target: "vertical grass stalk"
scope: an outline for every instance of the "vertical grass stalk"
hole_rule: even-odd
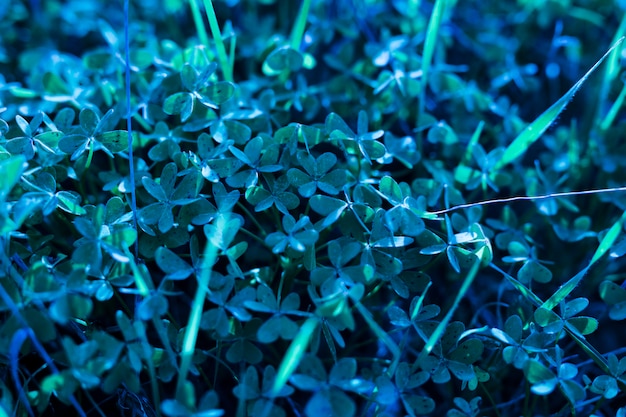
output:
[[[197,4],[197,0],[189,0],[190,7],[191,9],[192,15],[200,43],[208,47],[209,45],[209,38],[199,8]]]
[[[204,304],[209,287],[212,269],[217,260],[218,252],[217,246],[211,243],[215,238],[219,239],[227,226],[228,215],[217,217],[214,236],[209,237],[205,247],[201,270],[198,279],[198,287],[195,294],[187,326],[185,332],[182,346],[180,371],[177,382],[176,392],[177,398],[184,393],[184,389],[185,383],[190,367],[197,340]]]
[[[303,0],[301,7],[299,11],[298,16],[294,25],[292,31],[290,38],[291,42],[291,48],[295,50],[299,50],[304,34],[309,11],[311,3],[311,0]]]
[[[138,231],[137,222],[137,206],[136,201],[135,178],[134,165],[133,144],[131,106],[130,69],[130,48],[129,25],[129,0],[125,0],[124,5],[124,23],[125,45],[125,75],[126,115],[128,142],[129,173],[131,186],[131,208],[133,215],[133,226],[136,232]],[[139,255],[138,239],[136,239],[134,245],[134,254],[137,259]],[[92,153],[90,148],[90,158]]]
[[[614,50],[610,57],[608,59],[600,89],[598,100],[596,120],[600,120],[603,106],[607,100],[609,95],[612,83],[621,71],[620,58],[620,50]],[[614,46],[626,33],[626,15],[625,13],[611,42]]]
[[[207,15],[212,35],[214,39],[218,56],[218,60],[225,80],[233,83],[233,71],[229,64],[229,61],[224,42],[221,33],[213,5],[212,0],[205,0],[203,1]]]
[[[444,12],[445,13],[447,6],[447,0],[436,0],[429,22],[427,29],[422,58],[422,63],[421,89],[419,95],[418,113],[416,120],[416,124],[421,118],[425,108],[425,99],[429,73],[436,46],[439,30]]]
[[[442,321],[438,325],[423,348],[413,366],[414,370],[418,368],[419,366],[432,350],[443,335],[455,311],[469,289],[473,281],[476,276],[481,264],[481,255],[475,261],[465,278],[457,294],[453,304],[446,314]]]

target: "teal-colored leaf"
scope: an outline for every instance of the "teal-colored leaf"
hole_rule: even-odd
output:
[[[303,57],[300,52],[288,46],[284,46],[276,49],[269,54],[266,59],[264,64],[273,72],[279,72],[284,70],[297,71],[302,67],[303,61]],[[273,75],[271,73],[267,75]]]
[[[434,400],[430,398],[425,396],[411,395],[402,395],[402,401],[407,410],[414,415],[429,415],[435,410],[436,404]]]
[[[4,202],[13,188],[19,180],[22,174],[28,165],[23,155],[17,155],[4,160],[0,161],[0,178],[4,179],[0,183],[0,202]]]
[[[167,314],[168,310],[169,304],[167,300],[162,294],[157,293],[155,294],[151,294],[143,299],[139,304],[137,312],[140,319],[146,321],[154,319],[158,319],[163,315]]]
[[[477,339],[467,339],[459,344],[450,354],[449,357],[452,360],[465,364],[472,364],[477,361],[481,357],[484,350],[484,346],[481,340]]]
[[[84,215],[86,212],[84,208],[79,205],[82,199],[78,193],[70,191],[59,191],[56,195],[58,202],[58,207],[63,210],[69,213],[76,215]]]
[[[115,130],[102,133],[103,134],[98,135],[97,140],[101,143],[113,153],[122,152],[128,150],[129,141],[128,140],[128,132],[124,130]],[[138,139],[138,135],[134,134],[134,140]]]
[[[552,278],[552,274],[550,270],[544,266],[533,260],[529,260],[531,261],[526,262],[518,272],[517,276],[519,281],[524,284],[529,284],[533,281],[536,281],[540,283],[546,283],[550,282]]]
[[[205,97],[212,103],[219,105],[225,102],[230,99],[233,95],[235,91],[235,87],[232,83],[225,81],[221,81],[213,84],[201,90],[201,94]]]
[[[168,198],[162,186],[151,178],[147,177],[141,177],[141,181],[144,187],[150,194],[154,198],[161,202],[165,202]]]
[[[339,384],[343,381],[351,380],[356,377],[357,367],[357,361],[353,358],[341,358],[332,368],[329,377],[329,382],[333,384]]]
[[[99,116],[95,112],[95,111],[90,108],[85,108],[80,111],[79,116],[79,121],[80,125],[86,133],[91,134],[95,132],[97,127],[100,120]]]
[[[169,249],[162,246],[155,251],[155,260],[157,264],[166,274],[165,278],[172,280],[181,280],[187,278],[194,272],[194,268]]]
[[[531,389],[533,393],[540,395],[547,395],[554,391],[558,381],[555,375],[545,366],[535,359],[530,359],[525,363],[524,371],[527,379],[532,385]]]
[[[193,111],[194,107],[194,103],[193,96],[189,93],[184,92],[180,92],[172,95],[166,98],[163,105],[163,111],[170,115],[174,115],[179,114],[181,117],[181,121],[184,122],[189,119]]]

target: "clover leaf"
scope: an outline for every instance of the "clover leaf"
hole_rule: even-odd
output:
[[[357,265],[349,266],[350,262],[360,254],[363,246],[357,241],[345,239],[329,241],[328,248],[328,257],[332,267],[320,266],[311,271],[311,281],[313,285],[321,285],[330,279],[334,280],[339,278],[356,283],[365,281],[366,268],[362,265]]]
[[[57,208],[69,213],[77,215],[81,215],[86,213],[85,209],[80,205],[81,199],[80,195],[74,191],[56,190],[57,186],[55,178],[50,173],[43,171],[34,173],[33,178],[28,179],[26,176],[22,176],[21,180],[28,192],[24,193],[21,197],[17,205],[20,209],[31,211],[35,208],[39,208],[45,216],[49,215]]]
[[[150,225],[157,224],[160,232],[164,233],[176,226],[174,219],[173,209],[178,206],[182,206],[193,203],[196,199],[202,185],[203,179],[196,170],[190,170],[176,186],[176,179],[178,172],[176,163],[170,162],[163,168],[159,183],[147,176],[142,178],[141,181],[146,190],[157,202],[147,205],[140,210],[138,221],[142,228],[148,233],[152,235],[155,233]]]
[[[223,275],[216,272],[212,272],[208,296],[209,301],[217,306],[203,312],[200,325],[203,330],[214,330],[217,336],[221,338],[225,338],[231,334],[231,316],[240,321],[248,321],[253,317],[245,308],[245,302],[256,300],[256,291],[251,287],[247,287],[231,296],[233,290],[235,285],[235,278],[230,275]]]
[[[229,99],[234,94],[234,85],[228,81],[223,81],[212,83],[210,79],[217,67],[216,63],[211,63],[200,71],[192,64],[186,63],[180,72],[180,76],[183,86],[188,91],[174,93],[166,98],[163,104],[163,109],[166,114],[180,114],[182,123],[187,121],[193,113],[196,100],[206,107],[215,108]]]
[[[476,397],[472,398],[469,402],[463,398],[457,397],[453,400],[455,406],[459,409],[451,409],[446,413],[446,417],[478,417],[480,413],[480,409],[479,405],[481,401],[481,397]]]
[[[136,231],[127,223],[117,221],[126,213],[122,211],[125,204],[118,198],[111,198],[106,206],[88,207],[89,213],[85,216],[79,217],[74,220],[74,225],[82,237],[73,244],[77,247],[72,254],[72,261],[76,264],[87,265],[87,273],[100,276],[103,259],[102,255],[103,251],[116,261],[124,263],[129,262],[128,249],[136,240]]]
[[[462,333],[464,329],[463,323],[459,322],[450,323],[441,339],[438,343],[437,356],[428,355],[419,365],[423,370],[430,373],[433,382],[440,383],[445,383],[451,379],[451,374],[462,381],[470,381],[477,377],[473,364],[480,359],[485,346],[480,339],[474,338],[468,339],[458,343],[458,338]]]
[[[273,181],[270,181],[268,186],[269,190],[260,186],[254,186],[247,189],[245,195],[247,201],[255,206],[255,211],[259,212],[267,210],[274,205],[283,214],[288,215],[290,210],[295,209],[300,203],[299,198],[294,194],[286,190],[289,188],[289,182],[285,175]]]
[[[229,147],[230,152],[240,161],[250,168],[239,172],[226,179],[227,184],[235,188],[248,188],[257,185],[260,173],[270,173],[280,171],[283,167],[277,163],[278,157],[277,147],[273,146],[268,146],[260,135],[248,141],[243,151],[233,146]]]
[[[247,301],[243,304],[249,309],[261,312],[272,313],[272,316],[261,325],[258,330],[257,337],[260,342],[266,344],[275,342],[279,337],[286,340],[291,340],[296,334],[299,328],[295,322],[285,315],[292,313],[299,314],[298,308],[300,304],[300,298],[297,293],[291,293],[279,303],[271,289],[261,284],[257,289],[257,301]]]
[[[284,397],[288,396],[294,392],[292,387],[286,386],[280,391],[274,395],[270,392],[275,378],[276,371],[270,364],[264,368],[261,382],[259,378],[258,372],[255,367],[249,366],[241,379],[240,377],[240,382],[233,390],[234,395],[241,400],[245,401],[249,401],[248,406],[250,414],[255,415],[261,415],[261,413],[269,411],[272,416],[285,417],[286,414],[283,408],[276,404],[273,404],[272,397]]]
[[[555,388],[559,387],[570,403],[575,404],[579,401],[583,400],[586,396],[584,388],[577,382],[573,380],[576,376],[578,372],[578,368],[574,364],[568,363],[560,363],[557,367],[556,374],[537,359],[530,359],[525,363],[524,370],[527,379],[531,384],[531,391],[538,395],[547,395],[554,391]]]
[[[69,133],[59,140],[58,146],[60,150],[67,154],[71,155],[72,161],[77,159],[86,152],[88,152],[86,167],[89,167],[94,152],[100,150],[106,153],[110,158],[114,157],[113,153],[117,153],[127,150],[128,146],[128,133],[123,130],[113,130],[119,119],[114,109],[110,109],[102,118],[93,110],[89,108],[84,108],[79,114],[79,125],[75,132]]]
[[[325,124],[326,131],[331,140],[339,142],[344,150],[349,154],[354,154],[357,152],[362,155],[369,164],[372,164],[371,160],[380,158],[384,156],[386,152],[384,145],[376,141],[384,135],[384,130],[377,130],[373,132],[368,132],[368,119],[366,111],[360,111],[358,116],[357,133],[353,132],[339,115],[332,113],[327,116]]]
[[[304,252],[306,248],[314,245],[318,238],[318,232],[313,228],[308,216],[303,216],[297,221],[289,214],[284,214],[282,222],[284,231],[270,233],[265,239],[266,244],[272,247],[272,252],[277,254],[282,253],[289,247],[297,252]]]
[[[385,212],[385,222],[393,232],[399,232],[408,236],[418,236],[424,229],[424,224],[422,220],[416,212],[418,205],[417,201],[413,197],[409,186],[405,183],[399,184],[392,178],[388,176],[384,176],[379,183],[379,192],[393,207]]]
[[[315,391],[305,406],[305,414],[309,417],[317,416],[326,414],[354,416],[356,412],[356,407],[353,399],[343,391],[347,390],[359,393],[365,393],[373,391],[373,385],[356,376],[357,368],[356,361],[351,358],[342,359],[334,364],[329,375],[318,358],[307,354],[303,359],[296,373],[291,377],[290,382],[300,390]]]
[[[518,369],[522,369],[529,356],[523,345],[523,324],[521,318],[517,315],[513,315],[506,319],[503,331],[497,328],[492,328],[491,332],[493,336],[506,345],[502,350],[502,354],[503,358],[507,363],[512,364]]]
[[[575,316],[588,306],[589,302],[587,298],[581,297],[560,304],[561,315],[560,316],[551,310],[541,307],[535,311],[535,319],[538,324],[543,327],[545,332],[550,333],[560,333],[566,322],[583,335],[589,334],[595,331],[598,326],[598,320],[592,317]]]
[[[16,122],[24,136],[16,137],[7,140],[6,145],[6,150],[15,155],[22,154],[30,161],[37,153],[44,166],[54,165],[62,159],[63,153],[59,152],[57,147],[60,140],[64,135],[56,126],[44,112],[38,112],[29,123],[22,116],[18,115],[15,118]],[[42,122],[49,130],[42,131]]]
[[[611,399],[616,397],[620,391],[619,384],[623,381],[626,374],[626,358],[622,358],[618,360],[617,356],[614,354],[609,354],[608,361],[609,375],[600,375],[594,378],[591,388],[591,391],[598,394],[602,394],[604,398]]]
[[[601,298],[609,307],[609,317],[613,320],[622,320],[626,318],[626,289],[610,281],[603,281],[600,285],[599,289]]]
[[[335,195],[339,193],[342,186],[346,180],[346,174],[344,170],[336,169],[331,172],[331,168],[337,163],[337,159],[335,155],[328,152],[321,155],[316,159],[308,153],[301,152],[297,154],[297,158],[301,166],[305,169],[306,173],[297,168],[291,168],[287,173],[290,183],[298,188],[298,191],[302,197],[309,198],[315,194],[318,189],[328,194]]]
[[[195,203],[186,206],[181,209],[181,216],[189,210],[193,213],[198,213],[192,216],[191,223],[198,225],[202,225],[208,223],[221,216],[235,216],[232,210],[240,199],[241,193],[237,190],[233,190],[227,193],[225,186],[220,182],[212,185],[212,192],[215,203],[215,205],[203,199],[197,201],[199,207],[195,208]]]

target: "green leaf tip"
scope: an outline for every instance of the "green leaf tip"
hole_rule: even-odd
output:
[[[524,129],[513,141],[506,149],[501,158],[494,166],[492,172],[496,171],[515,160],[526,152],[527,150],[552,124],[588,78],[602,63],[623,41],[625,36],[616,41],[611,47],[594,65],[586,74],[582,77],[558,100]]]

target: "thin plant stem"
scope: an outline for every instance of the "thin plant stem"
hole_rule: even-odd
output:
[[[132,118],[131,111],[131,91],[130,62],[130,47],[129,24],[129,0],[125,0],[124,5],[124,22],[125,44],[125,75],[126,115],[128,143],[129,172],[131,187],[131,208],[133,215],[133,226],[136,232],[138,231],[137,220],[137,209],[135,183],[134,159],[133,150]],[[139,256],[138,238],[136,239],[134,245],[134,254],[137,259]]]
[[[449,208],[427,213],[434,215],[438,215],[476,206],[479,206],[495,204],[499,204],[518,201],[531,201],[571,196],[610,193],[626,191],[626,186],[621,187],[618,187],[586,190],[554,193],[535,196],[517,196],[505,198],[488,200],[477,202],[458,205]]]
[[[261,233],[262,237],[264,237],[268,234],[263,227],[258,221],[254,215],[240,202],[237,202],[237,206],[243,210],[246,215],[246,218],[251,220],[259,230]]]

